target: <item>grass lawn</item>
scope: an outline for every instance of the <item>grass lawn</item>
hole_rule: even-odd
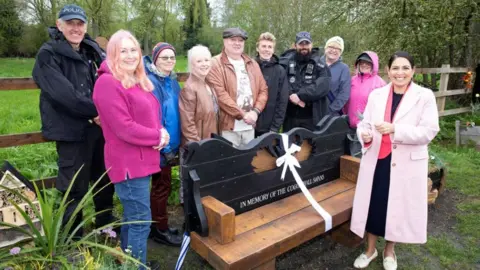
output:
[[[469,114],[441,118],[441,131],[431,146],[431,150],[446,164],[448,169],[447,186],[445,193],[441,194],[437,204],[430,209],[429,224],[429,239],[426,245],[399,245],[397,251],[399,257],[400,269],[479,269],[480,262],[480,180],[477,175],[480,171],[480,153],[470,146],[455,147],[454,128],[455,119],[480,123],[480,117]],[[0,109],[0,135],[37,131],[41,128],[38,107],[38,90],[28,90],[26,91],[0,91],[0,99],[3,105]],[[7,159],[30,179],[56,175],[57,171],[55,147],[51,142],[33,145],[0,149],[0,160]],[[319,266],[329,264],[329,269],[346,269],[361,252],[361,248],[353,250],[343,249],[340,257],[330,256],[329,250],[320,250],[316,242],[310,242],[288,253],[277,260],[278,266],[282,269],[319,269]],[[0,77],[30,77],[34,59],[0,59]],[[148,253],[169,265],[174,265],[179,249],[152,246]],[[186,269],[211,269],[191,250],[186,259]],[[186,71],[186,58],[181,56],[177,60],[178,71]],[[172,189],[172,196],[177,196],[178,173],[174,172],[175,185]],[[369,269],[382,269],[381,260],[377,260]],[[176,197],[172,197],[171,202],[176,201]]]

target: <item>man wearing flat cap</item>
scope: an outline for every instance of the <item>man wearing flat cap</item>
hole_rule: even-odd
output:
[[[255,60],[244,54],[244,49],[245,41],[248,37],[246,32],[239,28],[229,28],[224,30],[223,35],[224,47],[221,53],[212,59],[212,68],[206,79],[216,92],[220,109],[219,124],[221,135],[228,140],[236,147],[247,144],[254,138],[255,134],[254,128],[259,115],[263,110],[268,98],[268,89],[260,68],[258,64]]]
[[[56,142],[56,148],[58,155],[58,175],[56,179],[55,187],[62,192],[66,192],[76,173],[79,172],[68,196],[71,201],[66,210],[64,218],[64,225],[71,217],[75,209],[88,190],[89,183],[97,181],[105,173],[104,156],[104,139],[102,133],[100,120],[92,99],[92,93],[97,74],[97,70],[106,55],[96,42],[87,33],[87,17],[85,12],[80,6],[70,4],[63,7],[59,13],[56,26],[48,29],[50,40],[43,44],[38,52],[32,74],[33,78],[41,90],[40,95],[40,111],[42,123],[42,133],[45,138]],[[97,229],[114,221],[112,215],[114,186],[108,185],[94,197],[95,211],[108,210],[94,217]],[[105,174],[94,192],[98,190],[110,182],[108,176]],[[81,211],[76,217],[72,228],[76,228],[82,220]],[[79,230],[75,235],[78,240],[82,235],[83,231]]]
[[[327,95],[330,89],[330,72],[325,63],[320,60],[320,56],[323,55],[319,48],[313,48],[312,39],[309,32],[302,31],[296,34],[295,48],[288,50],[281,55],[280,63],[286,70],[289,83],[289,102],[282,131],[286,132],[296,127],[300,127],[315,131],[317,123],[325,116],[329,113],[328,102]]]

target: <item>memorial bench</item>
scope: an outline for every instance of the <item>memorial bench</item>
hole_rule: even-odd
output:
[[[290,169],[287,170],[285,179],[281,179],[283,166],[277,167],[276,160],[285,154],[282,135],[271,133],[257,138],[244,147],[237,149],[221,139],[210,139],[188,145],[188,150],[182,157],[181,172],[184,185],[184,202],[186,227],[191,233],[191,248],[217,269],[275,269],[275,257],[315,237],[326,233],[324,219],[311,205],[299,188]],[[350,219],[360,159],[345,155],[345,139],[349,128],[345,117],[324,118],[318,125],[318,131],[313,132],[300,128],[294,129],[287,133],[289,142],[288,147],[293,143],[301,146],[301,150],[294,155],[302,166],[296,170],[313,197],[331,216],[332,229],[327,233],[333,240],[348,246],[357,246],[362,240],[350,232],[348,223]]]

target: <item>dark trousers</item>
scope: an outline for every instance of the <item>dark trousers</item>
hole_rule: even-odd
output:
[[[300,127],[303,128],[313,131],[315,130],[315,126],[312,118],[298,118],[294,117],[286,116],[283,126],[283,132],[287,132],[294,128]]]
[[[105,141],[100,127],[93,125],[86,129],[84,141],[73,142],[57,141],[56,146],[58,157],[58,165],[59,169],[56,181],[56,188],[64,194],[74,178],[76,173],[78,172],[67,199],[72,202],[67,207],[63,220],[64,225],[68,222],[79,203],[88,191],[90,183],[94,183],[105,173],[104,152],[104,147]],[[95,226],[98,228],[114,221],[112,214],[114,187],[111,183],[106,173],[94,189],[94,193],[104,187],[93,199],[96,212],[104,210],[109,210],[95,216]],[[83,218],[81,210],[76,217],[72,230],[79,225]],[[83,233],[82,229],[75,234],[76,237],[81,237]]]
[[[168,219],[167,208],[168,198],[170,194],[171,188],[172,175],[171,170],[173,169],[169,166],[161,167],[161,172],[152,175],[152,179],[150,197],[151,215],[154,222],[153,225],[160,230],[168,230]]]

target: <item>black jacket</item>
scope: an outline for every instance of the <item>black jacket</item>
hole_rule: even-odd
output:
[[[265,108],[259,116],[256,127],[256,131],[260,133],[265,133],[270,131],[274,132],[278,132],[284,120],[288,102],[289,96],[288,82],[285,70],[279,63],[279,58],[275,55],[268,61],[263,61],[258,57],[256,58],[268,87],[268,99]]]
[[[294,93],[297,94],[299,98],[307,104],[307,108],[312,107],[312,120],[315,125],[325,116],[329,113],[329,107],[327,95],[330,89],[331,74],[327,65],[319,59],[324,53],[317,48],[313,48],[311,58],[307,61],[301,62],[296,60],[296,49],[290,49],[283,53],[280,58],[280,64],[285,68],[289,82],[289,95]],[[287,109],[286,117],[295,117],[294,111],[299,107],[289,102]],[[313,68],[309,74],[307,74],[308,66],[310,63]],[[291,66],[293,63],[293,69]]]
[[[85,128],[91,125],[90,120],[98,115],[92,99],[93,88],[96,78],[96,71],[106,55],[96,42],[86,35],[80,46],[80,52],[75,51],[62,34],[55,26],[49,29],[50,40],[42,45],[37,55],[32,74],[34,80],[40,88],[40,110],[43,136],[50,140],[61,141],[83,141]]]

